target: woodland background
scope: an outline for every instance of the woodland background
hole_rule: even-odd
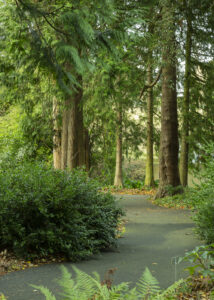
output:
[[[214,7],[211,1],[183,0],[172,1],[168,0],[138,1],[127,0],[83,1],[70,1],[8,0],[0,2],[0,133],[0,158],[2,163],[10,161],[44,161],[58,169],[70,169],[84,167],[90,176],[98,178],[102,185],[128,186],[154,187],[154,161],[159,164],[158,198],[167,195],[169,190],[174,193],[180,192],[188,184],[188,171],[201,169],[207,155],[204,145],[213,141],[213,87],[214,75],[213,53]],[[142,160],[142,171],[124,168],[124,163],[135,160]]]

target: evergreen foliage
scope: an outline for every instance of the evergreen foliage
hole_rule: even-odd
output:
[[[73,261],[83,259],[100,250],[107,247],[114,246],[116,241],[117,229],[118,221],[122,213],[120,208],[118,208],[112,195],[99,192],[97,183],[88,178],[87,174],[77,170],[71,173],[55,170],[41,163],[32,163],[18,164],[13,162],[8,164],[1,165],[0,178],[1,191],[0,198],[0,248],[11,250],[15,255],[30,259],[59,255],[64,256]]]
[[[5,0],[0,3],[0,117],[10,111],[10,106],[16,107],[20,106],[22,117],[14,123],[16,128],[20,128],[19,134],[6,146],[8,135],[1,136],[2,142],[0,157],[6,157],[8,151],[11,156],[21,155],[24,160],[40,159],[50,161],[54,147],[53,136],[55,132],[53,128],[52,103],[56,97],[58,109],[57,123],[59,128],[59,141],[62,136],[63,113],[66,109],[65,101],[72,100],[80,89],[83,96],[78,105],[83,111],[83,126],[89,135],[89,150],[91,174],[98,176],[107,184],[113,184],[116,148],[116,113],[118,106],[122,106],[122,126],[123,160],[142,157],[142,151],[145,147],[147,135],[145,128],[148,121],[146,103],[148,89],[147,80],[150,63],[154,80],[164,65],[162,61],[162,51],[170,32],[170,18],[164,21],[162,7],[167,1],[115,1],[111,0],[99,1],[71,1],[59,0],[52,3],[48,1],[39,1]],[[199,167],[203,159],[203,138],[208,141],[213,140],[213,25],[213,7],[209,0],[202,1],[186,0],[173,3],[174,21],[176,27],[174,47],[178,70],[177,79],[179,123],[179,139],[183,136],[181,123],[186,125],[185,141],[188,145],[188,163],[192,168]],[[160,105],[162,94],[160,88],[163,76],[153,87],[154,100],[153,113],[154,125],[152,142],[154,142],[157,155],[160,142]],[[189,103],[184,110],[184,87],[188,78],[189,87]],[[189,33],[191,41],[189,56],[185,45],[187,40],[188,24],[191,24]],[[188,55],[188,72],[185,74],[184,65]]]
[[[214,243],[214,213],[213,209],[214,203],[214,166],[213,153],[214,147],[213,143],[208,145],[208,146],[204,148],[205,153],[204,157],[205,163],[204,167],[200,175],[201,182],[193,191],[191,197],[194,198],[197,204],[195,210],[194,221],[196,224],[196,230],[201,239],[205,241],[208,244]]]

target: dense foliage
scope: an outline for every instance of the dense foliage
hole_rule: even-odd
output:
[[[27,163],[26,164],[10,165],[0,171],[0,184],[1,188],[0,199],[0,241],[1,249],[6,248],[13,251],[18,256],[29,258],[47,257],[49,255],[61,255],[73,260],[83,259],[103,248],[115,245],[117,230],[118,219],[122,213],[120,208],[118,208],[112,195],[99,192],[96,183],[88,178],[86,174],[82,171],[67,172],[61,171],[57,171],[40,163],[37,164]]]
[[[178,108],[179,132],[180,148],[180,168],[187,179],[188,167],[201,163],[203,136],[208,140],[213,140],[213,27],[213,7],[210,1],[185,0],[174,2],[171,8],[172,13],[164,15],[164,6],[168,9],[172,2],[165,0],[137,1],[124,1],[104,0],[101,6],[100,1],[75,1],[59,0],[52,3],[48,1],[22,1],[6,0],[0,3],[1,22],[0,27],[0,117],[16,108],[21,109],[21,116],[12,120],[12,127],[21,128],[15,138],[8,134],[1,135],[1,144],[7,147],[0,147],[0,157],[5,155],[5,148],[15,156],[22,156],[24,160],[33,159],[52,161],[53,148],[57,148],[60,157],[56,168],[73,167],[86,165],[94,176],[99,176],[105,184],[113,184],[115,174],[118,133],[117,126],[121,129],[120,143],[121,151],[120,164],[124,166],[124,160],[139,157],[145,160],[145,152],[150,153],[146,158],[148,167],[142,171],[147,186],[154,186],[153,169],[153,147],[158,157],[160,142],[160,119],[168,110],[161,112],[163,75],[162,70],[166,64],[163,59],[164,47],[168,43],[167,50],[171,47],[177,68]],[[77,160],[74,165],[60,164],[66,151],[64,140],[66,135],[66,123],[68,132],[72,121],[65,117],[66,113],[77,101],[79,111],[73,119],[75,124],[69,135],[74,142],[73,149],[79,147],[78,152],[74,149],[70,157]],[[166,40],[173,28],[175,41]],[[87,143],[87,161],[82,161]],[[117,117],[118,111],[122,114],[119,123]],[[57,108],[55,116],[53,110],[54,102]],[[187,180],[181,184],[186,186]],[[87,141],[84,137],[87,131]],[[164,182],[166,186],[172,183]]]
[[[214,145],[213,143],[203,149],[205,153],[204,158],[205,162],[205,166],[200,175],[201,183],[193,191],[192,198],[194,198],[197,204],[196,207],[196,212],[194,218],[196,225],[196,229],[199,236],[209,244],[214,242],[214,162],[213,157],[214,149]]]

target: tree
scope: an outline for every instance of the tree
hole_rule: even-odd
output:
[[[185,54],[185,63],[184,86],[184,92],[182,106],[182,115],[183,119],[182,122],[181,141],[180,164],[180,174],[181,184],[185,187],[188,183],[188,167],[189,145],[189,140],[188,142],[189,134],[189,118],[190,96],[191,74],[191,63],[192,41],[192,18],[191,11],[187,4],[187,1],[185,0],[186,20],[187,24],[186,25],[186,31]]]
[[[173,194],[179,191],[177,188],[180,184],[178,168],[178,153],[179,149],[178,142],[178,130],[177,107],[176,78],[176,61],[175,38],[175,18],[174,20],[175,9],[174,5],[168,0],[164,0],[162,3],[162,34],[167,32],[167,35],[164,35],[162,50],[162,91],[161,114],[161,129],[159,161],[159,185],[156,198],[164,197],[168,192],[168,188],[171,187],[174,189]]]
[[[122,105],[123,104],[119,103],[117,105],[117,111],[116,130],[116,165],[115,170],[114,185],[122,187],[123,185],[122,163],[122,110]]]
[[[81,166],[85,164],[85,160],[83,114],[82,102],[84,73],[89,72],[95,58],[94,54],[97,48],[101,46],[110,47],[110,36],[108,30],[108,23],[112,16],[112,3],[108,0],[103,2],[101,7],[97,1],[92,2],[84,1],[78,3],[74,2],[69,2],[61,0],[53,4],[46,1],[41,2],[35,1],[12,1],[8,0],[6,4],[1,4],[5,15],[9,16],[10,25],[5,24],[8,30],[9,35],[7,39],[11,37],[16,40],[18,56],[19,68],[21,63],[20,56],[23,55],[32,63],[27,65],[32,69],[36,66],[41,71],[42,67],[46,69],[48,75],[52,77],[53,82],[56,82],[64,93],[64,103],[59,99],[53,98],[54,128],[54,160],[56,168],[67,168],[71,169],[77,166]],[[105,24],[105,33],[101,32],[100,28],[104,28],[103,24]],[[26,32],[20,37],[20,30],[22,34],[25,27]],[[14,26],[14,30],[12,31],[12,22]],[[58,106],[64,107],[60,110]],[[90,14],[92,10],[95,14]]]

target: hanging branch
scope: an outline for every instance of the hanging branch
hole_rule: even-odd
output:
[[[56,27],[48,20],[47,15],[51,15],[53,14],[52,12],[50,13],[45,12],[45,13],[41,11],[34,6],[29,5],[25,4],[22,0],[15,0],[17,6],[19,9],[20,5],[19,7],[19,2],[20,2],[22,6],[26,8],[31,12],[33,7],[33,9],[36,11],[37,15],[38,14],[45,19],[45,20],[51,28],[55,30],[55,31],[68,37],[72,36],[71,35],[64,31]],[[62,8],[61,6],[60,10]]]
[[[161,67],[158,73],[156,78],[150,85],[146,84],[143,88],[140,95],[139,99],[141,99],[145,91],[149,88],[150,88],[154,87],[159,80],[161,76],[162,72],[162,67]]]

